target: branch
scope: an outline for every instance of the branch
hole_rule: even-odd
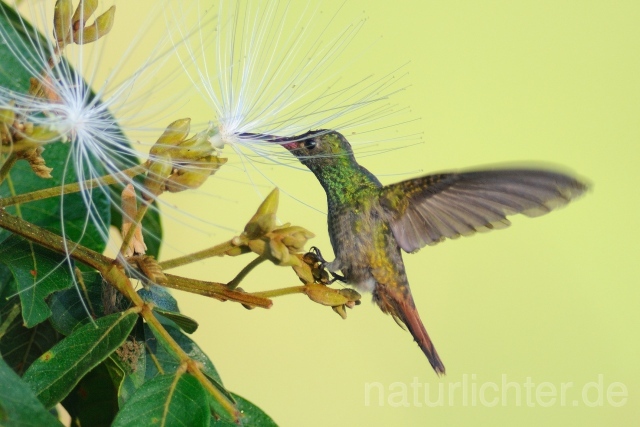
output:
[[[54,197],[58,197],[66,194],[79,192],[83,190],[90,190],[96,187],[122,183],[125,177],[131,178],[147,171],[146,165],[138,165],[113,175],[109,175],[80,182],[73,183],[58,187],[53,187],[22,194],[6,198],[0,199],[0,208],[23,203]]]

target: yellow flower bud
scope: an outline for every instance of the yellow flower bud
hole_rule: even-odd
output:
[[[34,145],[39,145],[51,143],[59,140],[61,137],[60,133],[52,130],[50,128],[43,126],[35,126],[32,128],[26,127],[25,130],[24,141],[25,141]]]
[[[276,233],[281,236],[281,240],[284,245],[288,247],[291,252],[297,252],[302,250],[306,244],[309,239],[315,237],[315,235],[309,231],[302,227],[298,226],[290,226],[285,228],[281,228],[274,230],[274,234]]]
[[[57,0],[54,9],[54,38],[60,43],[64,44],[66,41],[71,30],[72,25],[72,21],[71,21],[73,5],[71,0]]]
[[[247,246],[236,246],[226,251],[225,254],[229,256],[237,256],[245,254],[251,251],[251,249]]]
[[[244,231],[248,238],[251,239],[257,238],[263,236],[274,229],[276,225],[276,213],[278,205],[279,190],[276,188],[268,195],[259,207],[254,215],[247,224]]]
[[[15,113],[13,110],[7,109],[0,109],[0,123],[10,126],[14,123],[15,119]]]
[[[264,240],[259,239],[255,239],[253,240],[249,240],[247,244],[251,251],[261,256],[265,254],[265,251],[267,244]]]
[[[255,215],[266,214],[275,214],[277,211],[279,199],[279,188],[274,188],[265,199],[258,208]]]
[[[209,171],[197,170],[189,170],[187,171],[181,170],[169,177],[166,182],[166,191],[174,193],[190,189],[196,189],[202,185],[210,175]]]
[[[346,310],[344,305],[337,305],[339,306],[334,306],[332,307],[333,311],[337,313],[341,318],[346,320],[347,316]]]
[[[45,160],[41,155],[45,147],[39,146],[33,148],[22,151],[19,155],[19,157],[27,161],[31,168],[34,173],[41,178],[49,179],[52,178],[50,173],[53,169],[46,166]]]
[[[78,33],[74,33],[74,42],[78,44],[86,44],[97,40],[103,36],[109,33],[113,25],[115,13],[115,5],[114,5],[96,19],[93,24],[83,28],[79,36]]]
[[[186,166],[178,168],[169,178],[166,183],[166,190],[170,192],[178,192],[190,189],[195,189],[199,187],[206,181],[208,177],[212,175],[219,169],[222,164],[226,163],[227,159],[210,156],[202,161],[190,163]]]
[[[344,289],[336,290],[320,284],[310,284],[305,286],[305,292],[310,299],[315,302],[324,305],[329,306],[344,319],[346,319],[347,315],[344,307],[352,308],[356,305],[359,305],[361,296],[354,289]]]
[[[349,308],[353,308],[353,306],[358,305],[361,303],[361,296],[356,290],[349,288],[342,288],[344,289],[339,289],[338,292],[346,298],[349,300],[344,304]]]
[[[140,269],[148,279],[152,282],[156,284],[162,284],[167,283],[168,279],[163,272],[156,259],[152,256],[141,256],[136,258],[136,263]]]
[[[190,118],[183,118],[185,119],[180,119],[173,122],[168,126],[150,150],[150,155],[152,161],[154,157],[165,153],[179,144],[187,137],[190,129]]]
[[[313,283],[305,286],[305,293],[314,302],[327,306],[334,306],[343,305],[350,301],[349,299],[336,290],[324,285]]]
[[[144,187],[147,191],[143,192],[143,198],[146,200],[152,200],[164,191],[166,179],[169,177],[173,169],[171,164],[171,160],[168,155],[164,154],[164,155],[157,156],[156,161],[151,164],[144,181]]]
[[[176,147],[171,150],[171,156],[176,161],[190,161],[199,160],[212,155],[214,151],[213,147],[206,137],[204,137],[202,132],[201,132],[188,139],[183,141]]]
[[[310,284],[315,282],[316,280],[312,271],[312,267],[308,263],[304,262],[302,254],[295,254],[295,256],[300,262],[292,267],[295,272],[304,284]]]
[[[276,265],[285,266],[297,266],[301,264],[298,258],[291,256],[291,255],[288,249],[281,241],[273,239],[268,240],[268,256]]]
[[[137,215],[138,210],[136,192],[134,187],[132,184],[128,184],[123,190],[121,194],[122,221],[121,232],[123,237],[128,235],[129,231],[133,225],[133,222]],[[141,225],[138,224],[131,239],[127,248],[125,249],[124,256],[129,257],[135,254],[144,254],[148,250],[143,237]]]
[[[84,27],[84,23],[90,18],[97,9],[98,5],[98,0],[81,0],[78,5],[71,19],[71,22],[75,30],[79,29],[80,27]]]

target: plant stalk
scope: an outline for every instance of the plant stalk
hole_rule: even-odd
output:
[[[109,175],[84,181],[80,183],[78,182],[69,184],[62,186],[48,188],[1,199],[0,200],[0,208],[13,205],[54,197],[58,197],[62,195],[79,192],[84,189],[89,190],[102,185],[109,185],[121,183],[125,177],[131,178],[146,172],[147,168],[145,165],[138,165],[113,175]]]

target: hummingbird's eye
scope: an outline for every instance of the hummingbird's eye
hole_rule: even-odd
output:
[[[314,137],[313,139],[308,139],[304,141],[304,147],[308,150],[312,150],[316,147],[317,143]]]

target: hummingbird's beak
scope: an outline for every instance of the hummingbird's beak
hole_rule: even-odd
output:
[[[288,150],[292,150],[297,149],[299,145],[298,143],[304,139],[303,137],[299,136],[286,137],[274,135],[257,133],[242,133],[237,136],[244,138],[248,138],[267,142],[274,143],[281,145]]]

